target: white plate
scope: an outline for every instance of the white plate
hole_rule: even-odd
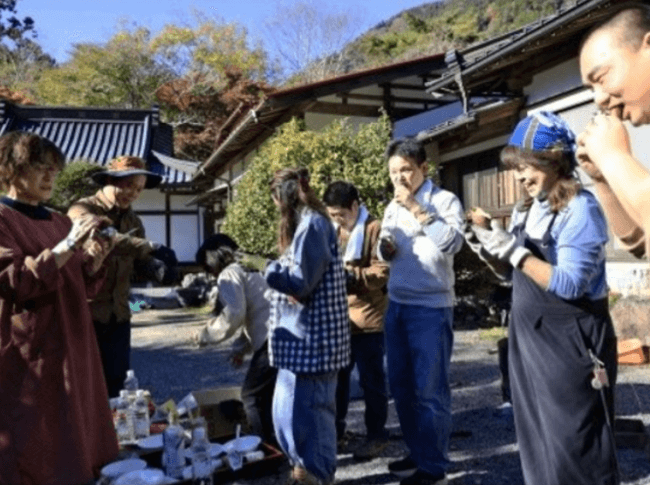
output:
[[[145,449],[163,449],[163,437],[162,433],[158,433],[145,438],[143,438],[137,441],[138,447]]]
[[[245,453],[256,450],[259,446],[262,440],[261,437],[253,435],[248,435],[246,436],[241,436],[230,441],[225,444],[224,448],[227,453],[231,451],[236,451],[240,453]]]
[[[136,470],[120,476],[115,482],[115,485],[159,485],[165,482],[165,475],[163,471],[158,469],[146,469],[142,470]]]
[[[184,467],[183,472],[183,479],[186,480],[192,479],[192,465]],[[214,458],[211,460],[211,464],[213,472],[217,469],[221,467],[223,463],[221,459],[214,459]]]
[[[223,445],[216,443],[210,443],[210,454],[212,458],[214,458],[221,454],[226,452]],[[184,455],[186,459],[191,460],[192,451],[190,446],[184,450]]]
[[[128,459],[114,462],[102,468],[101,475],[109,478],[114,479],[124,474],[132,471],[145,469],[147,467],[147,463],[143,460],[134,458],[135,459]]]

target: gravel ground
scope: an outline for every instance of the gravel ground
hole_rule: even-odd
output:
[[[449,484],[454,485],[515,485],[522,484],[513,420],[511,414],[497,409],[501,403],[500,382],[495,341],[480,338],[480,331],[456,331],[451,370],[453,418],[453,431],[450,448]],[[171,397],[178,401],[192,390],[228,385],[241,385],[245,370],[233,370],[226,361],[229,343],[206,349],[195,349],[190,342],[191,335],[206,322],[207,316],[196,311],[172,309],[168,310],[145,310],[134,315],[132,337],[132,364],[142,388],[149,389],[155,401],[160,403]],[[370,484],[396,484],[399,480],[387,472],[387,464],[405,453],[406,448],[400,437],[399,424],[391,401],[388,425],[392,436],[389,447],[376,459],[362,463],[354,462],[351,451],[363,441],[363,401],[351,402],[348,416],[349,430],[352,436],[348,449],[339,454],[336,482],[343,485]],[[650,367],[620,367],[617,388],[617,416],[642,420],[648,433],[650,429]],[[644,449],[619,448],[618,455],[624,485],[650,484],[650,458]],[[238,480],[242,484],[269,485],[283,482],[289,467],[285,463],[276,474],[249,480]]]

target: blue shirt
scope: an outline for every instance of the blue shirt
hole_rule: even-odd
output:
[[[550,263],[552,266],[552,277],[546,290],[562,299],[572,300],[584,297],[595,300],[605,297],[608,291],[605,268],[605,245],[608,241],[607,224],[601,208],[594,195],[582,189],[557,215],[554,220],[548,201],[534,201],[526,219],[526,212],[514,210],[509,230],[526,220],[525,231],[535,245],[548,244]]]
[[[280,259],[269,264],[265,273],[266,280],[273,293],[269,332],[270,364],[276,367],[287,369],[295,373],[318,373],[338,371],[350,363],[350,327],[348,319],[346,280],[334,227],[328,218],[310,209],[303,209],[292,242]]]

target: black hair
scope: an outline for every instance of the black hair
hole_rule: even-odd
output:
[[[589,29],[583,38],[580,44],[580,51],[596,32],[606,29],[616,29],[621,43],[632,47],[638,49],[646,33],[650,32],[650,5],[639,2],[628,2],[614,6],[607,14],[607,18],[597,23]]]
[[[399,156],[403,158],[408,159],[414,162],[419,166],[426,162],[426,152],[423,143],[412,137],[406,137],[390,141],[386,149],[385,154],[386,161],[387,160],[394,156]]]
[[[233,252],[238,250],[240,248],[235,241],[226,234],[218,233],[220,234],[215,234],[206,239],[199,249],[196,254],[196,263],[208,271],[213,271],[212,265],[208,265],[208,260],[206,253],[210,251],[216,251],[223,247],[230,248]],[[214,254],[209,259],[214,262]]]
[[[324,193],[323,200],[326,206],[331,207],[339,207],[347,209],[351,209],[354,202],[359,202],[359,193],[356,187],[351,183],[343,181],[336,181],[329,184]]]
[[[236,261],[236,250],[229,246],[224,245],[216,249],[205,251],[205,259],[204,268],[210,273],[217,276],[229,265]]]

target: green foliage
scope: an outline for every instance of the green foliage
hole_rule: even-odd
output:
[[[201,21],[194,27],[168,25],[151,41],[151,47],[159,61],[178,77],[200,76],[209,80],[210,87],[218,87],[225,82],[225,73],[228,68],[236,67],[244,77],[256,80],[264,80],[267,73],[267,55],[260,45],[250,49],[247,30],[234,22],[226,23],[201,17]]]
[[[16,15],[17,11],[16,8],[17,0],[0,0],[0,44],[6,41],[10,43],[18,43],[25,38],[28,34],[34,35],[34,20],[30,17],[26,17],[21,20]],[[8,16],[3,19],[6,14]]]
[[[329,183],[336,180],[346,180],[356,185],[364,202],[375,217],[381,218],[392,193],[386,164],[383,154],[390,137],[391,126],[388,117],[384,115],[376,122],[362,125],[357,130],[345,119],[337,120],[320,132],[306,131],[302,122],[296,119],[285,124],[275,136],[266,142],[252,160],[248,170],[237,187],[236,197],[227,210],[223,231],[233,237],[244,251],[267,255],[275,254],[276,233],[278,214],[269,194],[269,181],[276,170],[289,167],[307,167],[310,172],[310,184],[320,198]]]
[[[162,83],[171,79],[172,75],[166,68],[155,61],[153,52],[150,46],[150,31],[141,27],[130,30],[126,27],[119,31],[104,45],[85,43],[74,45],[70,61],[43,74],[37,87],[38,94],[43,103],[57,105],[90,106],[133,108],[149,108],[156,102],[155,91]]]
[[[68,163],[58,175],[55,181],[53,192],[48,204],[60,210],[65,211],[74,202],[79,199],[93,194],[97,191],[97,187],[89,177],[94,173],[103,170],[101,166],[83,161],[76,161]]]
[[[552,14],[565,3],[561,0],[450,0],[440,3],[433,9],[427,9],[428,4],[405,12],[387,28],[372,31],[359,38],[350,49],[359,53],[366,59],[358,68],[422,55],[444,52],[451,48],[463,48],[473,43],[483,41],[495,36],[508,32]]]

